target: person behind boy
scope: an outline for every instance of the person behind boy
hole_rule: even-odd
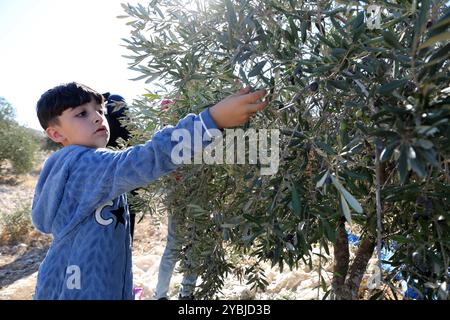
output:
[[[108,122],[110,130],[110,137],[106,147],[117,148],[119,147],[118,139],[120,138],[127,142],[130,137],[130,133],[126,127],[121,121],[126,118],[127,104],[124,98],[117,94],[111,94],[109,92],[101,94],[105,101],[106,112],[105,116]],[[129,205],[128,208],[130,219],[130,231],[132,243],[133,243],[134,235],[135,221],[136,213],[132,205]],[[129,193],[133,196],[137,195],[137,190],[133,190]]]
[[[132,270],[129,217],[125,193],[142,186],[175,169],[178,165],[172,162],[171,154],[174,147],[181,147],[192,157],[201,150],[194,149],[190,141],[172,141],[172,135],[178,128],[192,136],[211,137],[221,132],[217,129],[236,126],[245,123],[252,115],[266,106],[268,101],[260,102],[265,94],[263,90],[252,93],[246,88],[203,111],[199,115],[191,114],[180,120],[175,127],[169,126],[159,131],[147,142],[119,152],[105,149],[109,139],[109,127],[103,111],[103,96],[85,85],[73,82],[55,87],[45,92],[37,102],[37,116],[48,137],[64,147],[46,159],[35,189],[31,214],[33,225],[42,232],[52,234],[54,239],[39,269],[34,299],[133,299]],[[203,147],[211,142],[203,141]]]
[[[118,148],[119,146],[118,141],[120,137],[122,139],[127,142],[130,137],[130,133],[126,127],[121,121],[126,118],[127,104],[124,98],[117,94],[111,94],[109,92],[102,94],[105,101],[106,114],[105,115],[109,125],[110,129],[110,137],[106,147]]]
[[[170,282],[176,262],[177,262],[175,236],[175,227],[176,218],[169,214],[168,221],[168,228],[166,246],[159,266],[158,281],[155,294],[155,298],[159,300],[167,300]],[[119,148],[118,140],[120,138],[126,141],[130,138],[130,133],[121,121],[126,117],[127,105],[125,99],[121,96],[117,94],[111,94],[108,92],[102,94],[106,102],[106,116],[110,129],[110,138],[107,147]],[[185,273],[182,280],[179,298],[183,300],[191,300],[194,298],[193,293],[196,285],[197,275],[190,273]],[[131,205],[129,205],[130,227],[132,242],[134,237],[135,218],[136,214]],[[134,190],[129,193],[136,196],[136,191]]]

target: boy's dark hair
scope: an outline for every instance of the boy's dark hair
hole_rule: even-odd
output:
[[[74,82],[63,84],[49,90],[42,95],[37,104],[37,115],[40,123],[44,130],[53,123],[57,123],[57,117],[61,115],[66,109],[74,108],[89,102],[93,99],[99,104],[103,104],[104,100],[102,95],[94,90],[82,84]]]

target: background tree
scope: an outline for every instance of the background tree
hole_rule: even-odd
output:
[[[28,172],[32,169],[35,150],[37,150],[42,137],[31,129],[20,126],[15,120],[15,111],[11,104],[1,97],[0,98],[0,165],[9,160],[15,172],[16,173],[20,174]]]
[[[135,132],[137,140],[163,124],[170,124],[190,112],[198,112],[236,90],[236,80],[253,87],[264,87],[269,90],[270,106],[245,126],[254,128],[281,129],[281,161],[278,173],[272,176],[261,176],[256,165],[186,166],[174,176],[163,179],[154,188],[162,187],[169,191],[164,200],[169,210],[185,216],[190,228],[185,228],[184,243],[192,245],[197,264],[193,266],[205,281],[200,288],[201,296],[212,297],[220,289],[225,275],[231,271],[242,273],[258,288],[266,284],[259,263],[270,259],[273,265],[296,267],[300,259],[311,265],[313,246],[318,246],[334,258],[334,274],[330,285],[322,278],[323,289],[336,299],[356,299],[369,260],[376,250],[380,258],[382,246],[396,251],[389,262],[394,268],[382,277],[384,284],[373,297],[383,297],[388,287],[396,292],[400,275],[421,299],[448,299],[450,183],[448,166],[450,149],[449,62],[449,35],[450,13],[445,1],[372,1],[344,2],[338,1],[216,0],[188,5],[182,1],[154,0],[145,5],[123,5],[132,30],[130,38],[125,40],[130,51],[130,68],[143,74],[135,80],[159,81],[161,90],[144,96],[134,104],[143,121]],[[381,26],[370,30],[366,21],[371,18],[368,4],[381,5]],[[241,270],[226,257],[234,252],[248,254],[255,259]],[[361,237],[354,261],[350,261],[347,228]],[[172,99],[174,104],[161,111],[155,99],[162,97]]]

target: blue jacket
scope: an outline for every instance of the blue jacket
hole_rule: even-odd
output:
[[[187,129],[194,138],[194,132],[202,137],[204,133],[217,128],[207,109],[198,116],[191,114],[182,119],[175,127],[169,126],[156,133],[152,139],[145,144],[132,147],[120,152],[74,145],[65,147],[53,154],[45,163],[36,186],[31,215],[33,223],[39,231],[53,235],[53,242],[39,269],[36,289],[34,299],[133,299],[132,268],[128,207],[124,193],[147,184],[161,176],[175,169],[177,165],[171,162],[172,148],[180,142],[171,140],[173,129]],[[182,142],[192,156],[201,150],[193,150],[193,141],[189,144]],[[210,142],[203,142],[201,146],[205,146]]]

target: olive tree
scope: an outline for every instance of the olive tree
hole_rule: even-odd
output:
[[[182,249],[195,258],[184,268],[194,268],[204,279],[198,291],[202,297],[213,297],[220,289],[227,273],[234,272],[243,276],[256,287],[263,288],[267,283],[259,263],[271,260],[272,265],[296,267],[300,261],[311,265],[314,246],[319,246],[328,255],[333,256],[334,268],[331,284],[322,277],[322,287],[333,299],[359,299],[358,292],[370,258],[376,253],[380,261],[382,247],[395,251],[389,262],[393,269],[382,274],[381,283],[373,297],[383,297],[389,287],[395,292],[399,275],[423,299],[448,299],[450,183],[448,164],[450,151],[449,60],[449,35],[450,13],[445,1],[343,1],[214,0],[192,4],[178,0],[154,0],[145,5],[123,5],[131,29],[130,38],[124,39],[129,50],[130,68],[141,73],[137,79],[156,84],[160,87],[135,101],[134,133],[137,141],[165,124],[172,124],[189,112],[198,112],[237,90],[239,83],[256,88],[267,88],[270,105],[242,128],[279,129],[280,161],[277,173],[273,175],[260,175],[261,164],[185,165],[174,174],[160,180],[150,191],[163,187],[167,191],[164,202],[171,213],[183,215],[186,226],[180,226]],[[360,237],[354,260],[350,261],[348,228]],[[231,252],[246,253],[253,258],[243,267]],[[161,98],[170,99],[170,105],[160,106]]]
[[[15,121],[15,111],[11,104],[4,98],[0,97],[0,165],[4,163],[7,159],[11,164],[15,172],[15,173],[22,174],[28,172],[32,169],[34,158],[34,154],[39,143],[39,139],[31,134],[31,133],[28,129],[21,126]]]

